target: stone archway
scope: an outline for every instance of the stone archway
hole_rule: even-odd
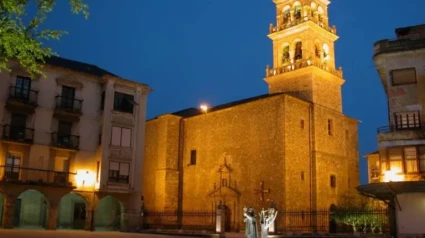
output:
[[[87,202],[85,198],[81,195],[76,193],[69,193],[61,198],[58,209],[57,222],[57,229],[67,229],[84,230],[87,217]]]
[[[16,198],[14,206],[13,217],[13,227],[35,229],[46,229],[48,222],[48,218],[49,202],[43,194],[36,190],[30,189],[23,192]]]
[[[118,231],[121,229],[122,221],[122,215],[124,208],[121,202],[116,198],[112,196],[105,196],[97,204],[94,216],[94,227],[96,231]]]

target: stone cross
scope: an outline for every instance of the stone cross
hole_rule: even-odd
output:
[[[260,196],[260,200],[263,201],[264,201],[264,194],[266,193],[270,193],[270,189],[264,189],[264,181],[261,181],[260,184],[260,188],[256,189],[254,189],[254,193],[257,194],[261,195]]]

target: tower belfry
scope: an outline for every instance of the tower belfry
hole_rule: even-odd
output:
[[[269,86],[269,93],[284,92],[337,111],[342,112],[341,87],[344,82],[341,68],[335,69],[335,61],[334,42],[338,39],[335,26],[329,26],[327,6],[331,3],[327,0],[296,0],[273,0],[276,5],[276,25],[270,24],[268,37],[273,41],[273,67],[267,66],[265,80]]]

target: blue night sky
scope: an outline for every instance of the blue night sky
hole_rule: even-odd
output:
[[[81,16],[71,14],[66,1],[60,0],[45,27],[67,30],[69,34],[64,36],[61,41],[48,42],[60,56],[93,64],[123,77],[148,84],[155,91],[148,96],[148,118],[190,107],[197,107],[200,103],[205,102],[212,106],[244,98],[267,93],[267,85],[263,80],[266,64],[272,64],[272,43],[267,37],[269,23],[275,23],[275,6],[271,0],[96,0],[85,0],[90,6],[90,16],[87,21]],[[387,124],[387,108],[385,95],[372,60],[373,43],[381,39],[394,38],[394,28],[424,23],[423,12],[425,0],[333,0],[329,7],[330,25],[337,25],[337,32],[340,38],[336,43],[336,64],[343,67],[346,82],[343,88],[343,101],[344,113],[362,121],[359,127],[359,140],[362,184],[367,182],[367,167],[363,155],[377,149],[376,128]]]

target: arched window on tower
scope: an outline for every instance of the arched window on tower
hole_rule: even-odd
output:
[[[324,11],[322,7],[320,5],[318,8],[318,15],[319,25],[323,27],[323,17]]]
[[[295,60],[303,59],[302,58],[302,43],[303,42],[300,41],[296,42],[295,49]]]
[[[328,61],[329,57],[329,47],[326,43],[324,44],[323,45],[323,58],[324,62]]]
[[[295,6],[294,13],[294,18],[296,19],[300,19],[302,18],[301,9],[301,4],[297,3]]]
[[[289,45],[290,44],[286,45],[283,47],[282,58],[282,64],[289,63],[290,61],[290,55],[289,51],[290,49]]]
[[[314,17],[314,14],[317,9],[317,4],[314,2],[312,2],[311,5],[311,17]]]
[[[320,53],[320,49],[318,44],[316,42],[315,47],[315,54],[316,58],[320,58],[319,59],[321,58]]]
[[[286,6],[283,11],[283,23],[285,24],[289,23],[291,18],[290,13],[290,7],[288,6]]]

